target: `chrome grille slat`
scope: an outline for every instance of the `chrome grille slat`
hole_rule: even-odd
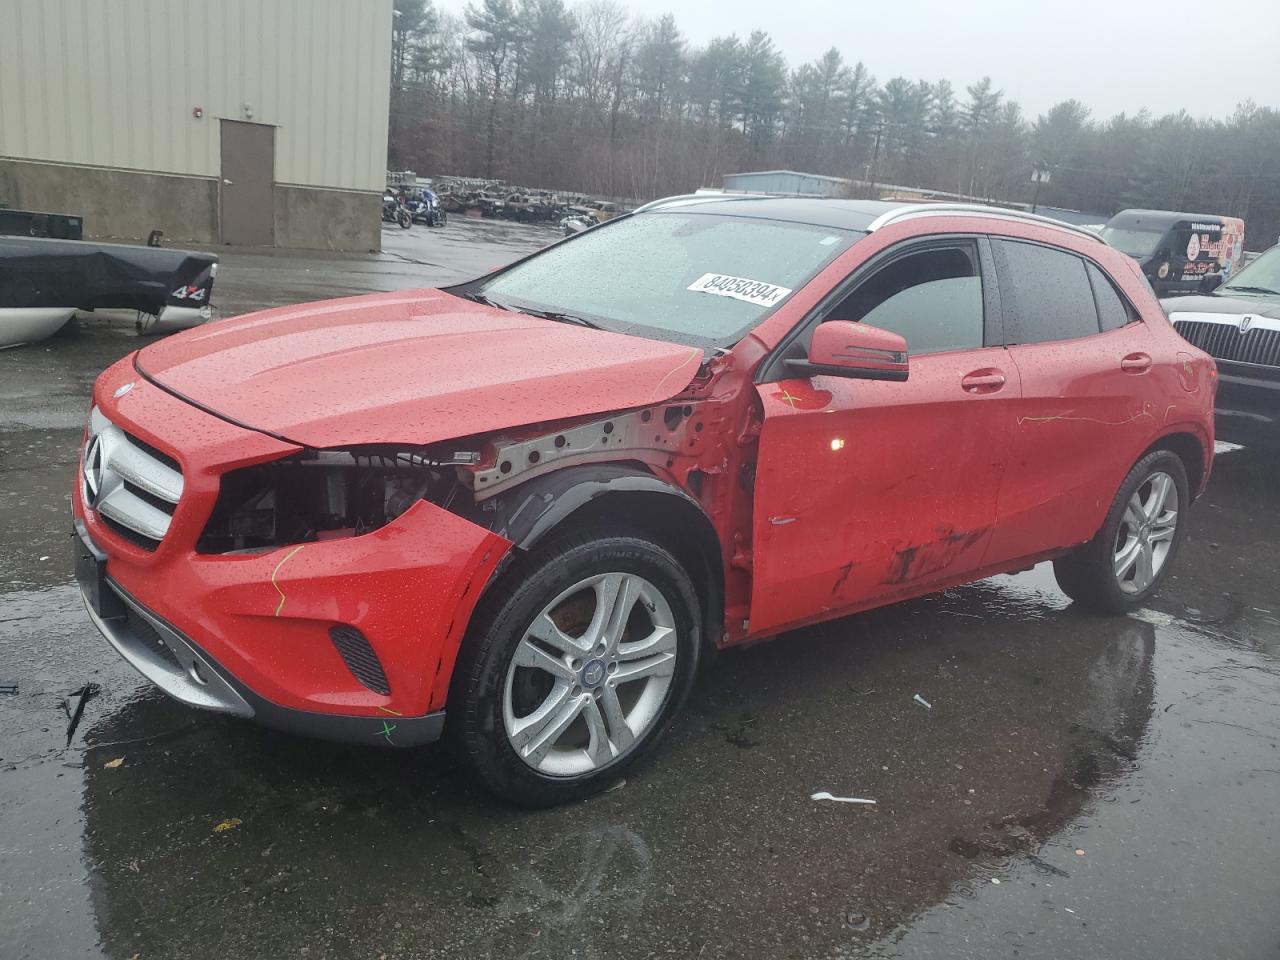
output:
[[[1175,320],[1174,325],[1179,334],[1190,343],[1220,360],[1268,366],[1280,366],[1280,330],[1255,327],[1243,332],[1234,324],[1216,323],[1197,320]]]
[[[127,434],[119,430],[122,442],[112,448],[111,465],[123,478],[161,499],[176,505],[181,497],[183,486],[182,475],[130,442]]]
[[[86,505],[119,527],[142,538],[144,546],[153,547],[163,540],[169,529],[174,511],[183,494],[184,484],[182,473],[160,457],[165,455],[154,450],[113,423],[95,407],[90,416],[89,435],[82,462],[82,492]]]
[[[167,532],[171,516],[143,500],[120,485],[111,491],[98,502],[96,509],[102,514],[122,525],[144,536],[157,541],[161,540]]]

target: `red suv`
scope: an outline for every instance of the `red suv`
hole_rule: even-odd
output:
[[[707,652],[1052,559],[1063,590],[1082,604],[1117,613],[1144,604],[1166,575],[1185,529],[1184,512],[1206,485],[1213,453],[1214,362],[1175,333],[1133,262],[1089,233],[1008,210],[853,201],[708,196],[662,202],[589,230],[468,284],[280,308],[206,326],[143,348],[98,378],[74,498],[78,577],[94,624],[147,677],[178,700],[293,730],[366,744],[414,746],[447,734],[490,788],[518,802],[549,805],[604,788],[668,728]]]

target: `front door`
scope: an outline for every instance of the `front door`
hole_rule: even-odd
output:
[[[749,632],[760,634],[927,591],[928,586],[980,569],[989,543],[1020,390],[1016,371],[1001,341],[998,323],[988,323],[978,240],[957,239],[914,243],[886,255],[822,319],[862,321],[904,335],[911,355],[909,381],[898,383],[818,375],[758,385],[763,411],[754,499],[753,588]]]
[[[221,237],[224,244],[270,246],[274,243],[273,185],[274,181],[274,126],[223,119],[220,124],[221,144],[221,172],[220,195]]]

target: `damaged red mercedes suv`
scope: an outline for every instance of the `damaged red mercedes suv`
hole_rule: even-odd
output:
[[[212,324],[146,347],[109,368],[97,381],[74,498],[77,575],[91,619],[123,656],[167,693],[186,703],[317,736],[404,748],[448,735],[472,769],[499,795],[535,806],[584,797],[608,785],[671,725],[707,652],[1052,559],[1062,589],[1079,603],[1118,613],[1146,602],[1168,571],[1213,460],[1214,361],[1177,336],[1131,260],[1084,231],[1003,209],[855,201],[711,196],[664,201],[592,229],[468,284],[280,308]]]

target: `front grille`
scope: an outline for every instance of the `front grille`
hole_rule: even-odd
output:
[[[1175,322],[1174,327],[1188,342],[1221,360],[1271,366],[1280,366],[1280,330],[1259,328],[1252,328],[1242,333],[1237,324],[1227,324],[1199,321],[1184,320]]]
[[[145,549],[154,550],[167,533],[183,490],[183,476],[177,462],[114,424],[95,407],[90,416],[89,435],[82,462],[82,494],[87,505],[98,513],[103,522],[117,534]]]
[[[331,640],[351,672],[360,683],[370,690],[383,695],[389,695],[390,687],[379,659],[366,638],[357,628],[347,625],[336,625],[329,630]]]

